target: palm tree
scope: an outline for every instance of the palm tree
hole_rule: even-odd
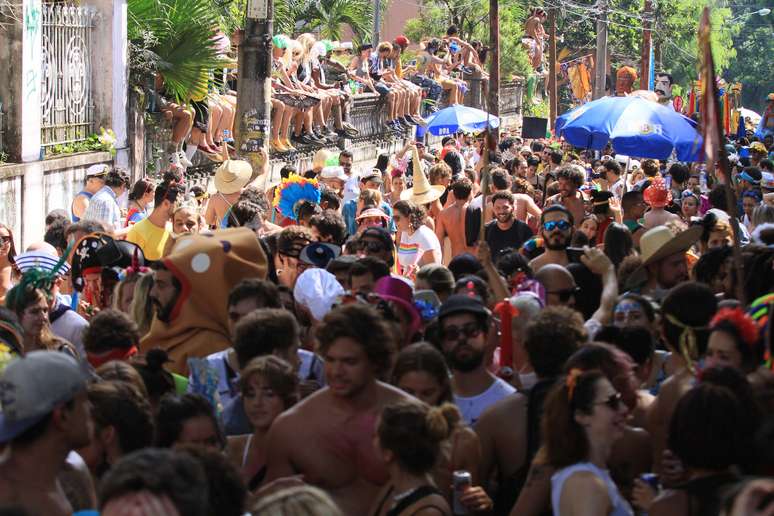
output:
[[[337,40],[341,39],[342,25],[349,25],[358,39],[363,39],[371,32],[374,14],[372,1],[366,0],[315,0],[310,3],[307,18],[309,28],[314,31],[318,31],[321,37],[326,39]],[[291,2],[294,0],[286,0]]]
[[[137,62],[137,58],[142,60],[142,66],[133,66],[130,72],[152,76],[132,79],[134,83],[147,84],[154,74],[162,74],[167,94],[177,102],[185,103],[206,93],[209,71],[225,66],[218,54],[214,38],[221,16],[212,0],[128,0],[128,35],[134,49],[141,49],[130,58],[130,66]]]

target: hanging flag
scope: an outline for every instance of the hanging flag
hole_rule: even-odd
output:
[[[710,12],[709,7],[704,7],[699,29],[698,37],[700,60],[700,78],[702,85],[703,93],[700,98],[701,130],[704,142],[705,159],[707,164],[707,170],[711,171],[715,170],[715,164],[719,158],[722,141],[722,117],[718,101],[718,93],[714,70],[714,63],[711,46],[711,33]]]

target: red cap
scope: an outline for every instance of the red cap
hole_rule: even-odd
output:
[[[400,35],[395,38],[394,42],[398,45],[403,49],[405,49],[410,43],[409,39],[405,36],[404,35]]]

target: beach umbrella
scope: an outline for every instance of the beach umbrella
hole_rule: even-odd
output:
[[[500,121],[498,117],[481,110],[457,104],[443,109],[433,114],[426,119],[427,125],[426,131],[433,135],[438,136],[452,135],[459,130],[474,132],[483,131],[487,126],[487,120],[491,128],[498,128]]]
[[[598,150],[603,149],[609,141],[616,153],[644,158],[667,159],[674,153],[680,161],[700,161],[704,160],[702,139],[694,121],[666,106],[637,96],[628,97],[605,97],[585,104],[558,117],[556,123],[556,134],[562,137],[574,146]]]

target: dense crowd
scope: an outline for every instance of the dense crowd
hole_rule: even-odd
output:
[[[124,170],[92,166],[69,210],[47,214],[45,234],[22,250],[10,227],[0,225],[0,514],[55,515],[75,514],[216,516],[263,515],[628,515],[635,510],[654,515],[770,515],[774,488],[774,393],[771,316],[774,305],[774,182],[772,138],[727,144],[731,169],[592,152],[547,140],[526,141],[504,130],[495,149],[483,135],[457,133],[434,146],[412,141],[394,155],[380,155],[375,167],[358,170],[350,153],[319,150],[309,171],[283,166],[280,181],[272,181],[265,151],[260,171],[237,159],[224,159],[208,189],[190,186],[177,165],[155,180],[144,178],[131,184]],[[397,75],[395,116],[412,117],[416,92]],[[306,42],[282,40],[291,55]]]

